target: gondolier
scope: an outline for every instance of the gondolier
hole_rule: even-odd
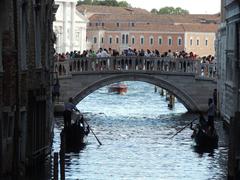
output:
[[[74,110],[79,112],[79,111],[73,103],[73,98],[69,98],[69,101],[65,104],[64,117],[64,127],[68,128],[69,126],[70,128],[72,116],[72,111]]]
[[[212,98],[209,98],[208,103],[208,124],[210,128],[211,132],[215,131],[214,130],[214,122],[215,110],[215,106]]]

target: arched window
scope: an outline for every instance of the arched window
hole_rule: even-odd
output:
[[[136,44],[135,43],[135,38],[136,37],[132,36],[131,41],[132,45]]]
[[[162,45],[163,41],[162,37],[160,35],[158,38],[158,44],[161,45]]]
[[[140,44],[143,45],[144,43],[144,36],[141,36],[140,39]]]
[[[112,36],[110,36],[109,39],[109,44],[112,44]]]
[[[200,42],[199,38],[197,38],[196,43],[197,46],[201,45],[200,44]]]
[[[152,45],[154,44],[154,40],[153,36],[150,36],[149,40],[149,44]]]
[[[193,44],[193,40],[191,36],[190,41],[190,46],[194,45]]]
[[[182,44],[182,37],[178,37],[178,46],[181,46]]]
[[[128,34],[126,34],[126,44],[128,44]]]
[[[205,41],[205,46],[208,46],[208,38],[206,38]]]
[[[122,34],[122,44],[126,43],[125,42],[125,34]]]
[[[172,37],[170,35],[168,38],[168,44],[170,47],[173,43]]]
[[[97,42],[97,37],[94,37],[94,44],[98,43]]]
[[[119,37],[117,35],[115,39],[116,44],[119,44]]]

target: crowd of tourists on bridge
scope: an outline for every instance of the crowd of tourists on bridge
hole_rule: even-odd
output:
[[[176,60],[181,59],[189,60],[180,63],[180,69],[186,72],[191,72],[187,69],[193,69],[189,62],[196,60],[201,63],[202,74],[211,73],[211,76],[215,76],[216,72],[216,61],[213,55],[201,57],[196,54],[192,52],[188,53],[184,51],[177,52],[173,52],[169,49],[167,52],[161,53],[156,49],[151,51],[148,48],[145,52],[143,49],[139,50],[129,48],[124,50],[120,54],[117,50],[109,48],[108,50],[104,48],[98,48],[100,49],[96,52],[92,50],[86,50],[81,53],[80,51],[73,51],[60,54],[56,54],[55,58],[57,62],[63,62],[67,60],[74,60],[79,59],[79,64],[72,65],[75,67],[71,67],[71,71],[72,70],[78,69],[78,71],[84,71],[91,69],[92,71],[96,71],[109,70],[110,62],[111,57],[138,57],[147,59],[145,60],[139,60],[133,65],[132,59],[125,62],[119,62],[113,62],[113,70],[123,70],[130,69],[134,66],[134,70],[151,70],[172,71],[176,71]],[[86,61],[91,58],[98,59],[98,61],[91,62],[90,68]],[[155,59],[157,59],[156,66],[155,70],[154,67]],[[213,64],[210,69],[208,67],[209,64]],[[109,57],[108,61],[105,59]]]
[[[193,52],[187,53],[189,52],[182,51],[178,52],[178,51],[173,52],[169,49],[168,51],[161,53],[157,49],[153,50],[151,50],[147,49],[146,51],[142,49],[140,50],[133,49],[129,48],[124,50],[120,53],[120,52],[114,49],[108,48],[110,49],[102,48],[98,48],[100,49],[96,52],[91,49],[89,50],[84,50],[81,54],[81,51],[74,51],[63,53],[56,53],[55,58],[56,56],[56,61],[63,61],[77,58],[92,57],[96,58],[97,57],[102,57],[121,56],[134,56],[153,57],[164,57],[183,58],[187,58],[195,60],[198,59],[202,59],[203,63],[214,63],[213,61],[215,57],[211,55],[202,57],[199,56]]]

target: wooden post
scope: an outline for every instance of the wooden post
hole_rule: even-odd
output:
[[[58,180],[58,154],[56,151],[54,154],[54,180]]]
[[[169,92],[166,91],[166,101],[169,101]]]
[[[164,92],[163,88],[161,88],[160,95],[163,96],[164,96]]]
[[[169,102],[168,106],[169,108],[173,108],[174,104],[175,100],[174,102],[175,97],[171,94],[169,96]]]
[[[60,176],[61,180],[65,180],[65,134],[63,134],[62,140],[61,144],[62,143],[61,149],[60,152],[60,170],[61,178]]]
[[[60,166],[61,180],[65,180],[65,151],[64,153],[61,149],[60,154]]]

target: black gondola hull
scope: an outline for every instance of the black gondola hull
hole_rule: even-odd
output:
[[[63,129],[61,133],[61,145],[63,149],[64,147],[65,152],[75,152],[81,150],[85,146],[86,142],[86,138],[87,134],[83,127],[79,126],[81,125],[74,124],[69,127]]]
[[[193,137],[195,141],[197,146],[201,147],[205,148],[203,147],[210,148],[216,148],[218,145],[218,136],[215,132],[215,134],[211,136],[208,135],[204,132],[200,130],[197,134]]]

